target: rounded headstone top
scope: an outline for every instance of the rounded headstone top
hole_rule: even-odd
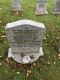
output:
[[[42,23],[40,23],[35,21],[24,19],[26,20],[20,20],[13,22],[9,23],[6,25],[6,29],[16,27],[16,26],[27,25],[37,26],[41,28],[45,28],[44,24]]]

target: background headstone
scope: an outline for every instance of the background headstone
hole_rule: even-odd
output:
[[[47,0],[37,0],[36,13],[37,15],[44,14],[48,14],[48,12],[46,10]]]
[[[15,22],[9,23],[6,25],[6,32],[10,47],[9,49],[8,56],[8,57],[12,57],[16,62],[24,64],[27,63],[31,63],[35,61],[41,56],[43,56],[43,51],[41,46],[43,38],[44,38],[45,28],[44,24],[43,23],[39,23],[34,21],[28,20],[20,20]]]
[[[55,2],[54,7],[53,14],[60,14],[60,0],[53,0],[55,1],[54,4]]]
[[[21,0],[11,0],[12,10],[13,11],[21,11],[22,10],[21,6],[22,8],[21,4]]]

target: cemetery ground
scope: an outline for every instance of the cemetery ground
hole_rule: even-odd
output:
[[[54,15],[51,13],[53,9],[53,5],[52,1],[54,0],[48,0],[47,9],[49,13],[48,15],[38,16],[35,15],[36,1],[37,0],[21,0],[23,1],[22,3],[23,7],[22,5],[23,10],[22,12],[22,16],[18,15],[17,13],[15,14],[14,15],[12,11],[11,13],[11,9],[10,7],[11,3],[10,0],[0,0],[0,80],[60,80],[60,52],[58,51],[60,42],[59,39],[60,41],[60,15]],[[43,41],[43,46],[44,56],[39,58],[39,60],[38,60],[34,63],[33,63],[30,65],[24,65],[18,64],[14,61],[12,59],[8,60],[10,59],[7,59],[8,50],[9,46],[7,40],[5,32],[5,25],[10,22],[18,20],[20,20],[21,19],[28,19],[44,23],[46,27],[46,33],[45,37]]]

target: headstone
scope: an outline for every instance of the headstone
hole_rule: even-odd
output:
[[[44,14],[48,14],[48,12],[46,10],[47,0],[37,0],[37,1],[36,14],[39,15]]]
[[[54,7],[53,14],[60,14],[60,0],[54,0],[55,2]]]
[[[21,0],[11,0],[12,10],[13,11],[21,11]]]
[[[31,63],[35,61],[41,56],[43,56],[43,51],[41,46],[43,38],[44,38],[45,28],[44,24],[42,23],[37,22],[30,20],[20,20],[15,22],[9,23],[6,25],[6,32],[8,40],[10,47],[8,53],[8,57],[12,57],[16,62],[24,64],[29,63]]]

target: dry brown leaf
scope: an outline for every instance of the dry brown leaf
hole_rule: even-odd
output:
[[[8,62],[6,63],[9,63],[9,59],[8,58],[4,60]]]
[[[32,73],[31,70],[26,70],[28,71],[26,72],[31,74]]]

